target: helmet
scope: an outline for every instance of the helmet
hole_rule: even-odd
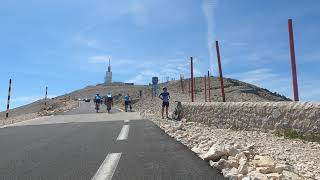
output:
[[[99,93],[95,94],[98,96],[99,96]]]
[[[163,90],[167,89],[167,87],[163,87]]]

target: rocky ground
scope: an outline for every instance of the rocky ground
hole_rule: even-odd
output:
[[[168,134],[187,146],[201,158],[206,161],[212,166],[218,168],[224,176],[233,179],[320,179],[320,144],[312,142],[305,142],[301,140],[286,139],[283,137],[279,137],[269,133],[265,133],[257,131],[237,131],[229,129],[219,129],[202,124],[196,123],[191,120],[184,120],[180,122],[161,118],[160,107],[161,102],[158,98],[151,99],[148,97],[139,102],[135,105],[144,117],[151,119],[163,129]],[[173,92],[172,95],[177,96],[170,102],[174,105],[174,100],[183,99],[186,101],[189,99],[187,95],[180,95]],[[173,113],[173,106],[169,110]]]
[[[0,125],[5,125],[15,123],[32,119],[37,118],[43,116],[48,116],[58,114],[61,112],[65,112],[78,107],[78,101],[70,100],[59,100],[55,99],[57,100],[48,100],[46,106],[44,105],[44,101],[41,100],[36,102],[31,106],[28,105],[24,107],[22,107],[15,109],[9,111],[9,118],[5,118],[5,112],[1,112],[0,121]]]

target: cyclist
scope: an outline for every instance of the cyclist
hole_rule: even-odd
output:
[[[126,113],[128,109],[128,107],[130,104],[129,98],[130,98],[129,94],[128,94],[125,96],[124,97],[125,111]]]
[[[111,93],[109,92],[107,95],[106,99],[105,100],[105,105],[107,106],[107,110],[109,114],[111,109],[111,108],[113,105],[113,98]]]
[[[166,108],[166,116],[169,120],[168,113],[169,103],[170,95],[168,91],[167,93],[167,87],[163,87],[163,91],[164,92],[160,93],[159,97],[162,101],[162,112],[161,110],[162,119],[164,119],[164,115],[163,117],[164,112],[164,108]]]
[[[94,99],[95,107],[97,114],[99,110],[99,106],[101,102],[101,96],[97,93]]]

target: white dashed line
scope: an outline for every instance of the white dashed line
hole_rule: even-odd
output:
[[[128,135],[130,126],[128,125],[123,125],[123,126],[119,135],[117,139],[118,140],[124,140],[128,139]]]
[[[118,164],[121,156],[121,153],[110,153],[112,154],[108,154],[106,158],[101,165],[96,173],[92,179],[93,180],[111,180]]]
[[[124,120],[125,123],[129,123],[131,121],[129,120]]]

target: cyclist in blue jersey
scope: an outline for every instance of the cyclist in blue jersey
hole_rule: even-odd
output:
[[[130,97],[128,93],[126,96],[124,96],[125,112],[127,112],[129,104],[130,104],[130,100],[129,102]]]
[[[98,113],[99,109],[99,106],[101,102],[101,96],[97,93],[94,99],[96,112]]]
[[[164,119],[164,115],[163,117],[164,112],[164,108],[166,108],[166,117],[169,118],[168,115],[169,102],[170,96],[169,92],[167,91],[167,87],[163,87],[163,91],[164,92],[160,93],[159,97],[162,101],[162,112],[161,110],[162,119]]]
[[[111,93],[109,92],[107,95],[106,99],[105,100],[105,105],[107,106],[107,110],[109,114],[111,109],[111,108],[113,105],[113,98]]]

